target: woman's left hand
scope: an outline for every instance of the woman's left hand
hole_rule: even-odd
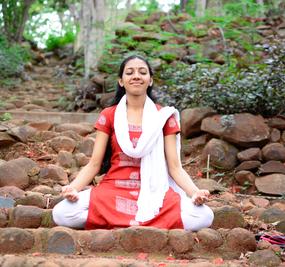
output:
[[[195,205],[201,205],[205,203],[208,199],[208,198],[210,195],[209,191],[207,190],[200,190],[196,192],[192,195],[192,201],[193,201]]]

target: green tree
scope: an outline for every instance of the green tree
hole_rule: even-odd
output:
[[[29,14],[29,10],[31,6],[35,1],[36,0],[2,0],[0,4],[0,10],[3,21],[2,30],[6,36],[9,42],[16,42],[18,43],[22,41],[25,24],[28,19]]]

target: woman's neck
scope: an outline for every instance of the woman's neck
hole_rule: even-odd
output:
[[[128,109],[137,110],[143,109],[145,103],[146,97],[146,95],[142,96],[135,96],[127,95],[127,107]]]

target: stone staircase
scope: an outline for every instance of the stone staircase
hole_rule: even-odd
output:
[[[274,248],[257,245],[253,231],[249,231],[250,226],[244,220],[245,215],[240,210],[245,211],[253,207],[262,208],[269,207],[269,201],[247,200],[238,199],[232,194],[226,192],[213,198],[209,204],[215,211],[215,219],[212,228],[202,229],[196,233],[182,230],[164,230],[148,227],[136,227],[108,230],[102,229],[87,231],[56,226],[52,219],[52,208],[61,198],[58,193],[61,185],[68,182],[67,176],[63,177],[59,173],[54,181],[50,181],[49,175],[43,175],[41,171],[50,158],[46,154],[45,157],[37,157],[37,164],[28,162],[29,168],[26,175],[29,183],[19,193],[14,186],[1,184],[0,192],[0,240],[0,266],[8,267],[21,266],[61,267],[122,266],[126,267],[153,266],[187,266],[200,267],[223,266],[237,267],[248,266],[261,266],[257,261],[261,259],[265,266],[283,266],[279,257],[273,252]],[[33,125],[40,133],[40,121],[45,122],[48,128],[68,122],[70,127],[68,136],[79,138],[76,143],[85,142],[86,138],[82,141],[78,136],[81,130],[85,130],[95,121],[97,113],[88,114],[52,112],[18,112],[14,111],[13,120],[18,121],[22,120],[39,123]],[[59,159],[60,151],[56,151],[57,160],[54,161],[67,172],[70,177],[77,170],[63,165]],[[77,152],[82,152],[87,155],[85,146],[77,145],[68,152],[73,156]],[[39,139],[31,141],[21,141],[26,145],[35,143]],[[88,123],[81,129],[79,126],[81,122]],[[76,133],[71,134],[71,127]],[[46,130],[45,132],[54,133],[54,131]],[[82,151],[75,151],[82,146]],[[22,137],[19,131],[18,139]],[[29,140],[29,133],[27,133],[27,140]],[[284,211],[280,216],[284,218]],[[18,181],[20,188],[22,182]],[[51,136],[52,139],[59,136]],[[0,177],[2,184],[4,179]],[[2,188],[7,194],[3,193]],[[77,124],[78,128],[73,126]],[[259,211],[255,210],[255,214]]]

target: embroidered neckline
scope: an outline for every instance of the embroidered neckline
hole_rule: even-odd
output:
[[[129,131],[136,132],[141,132],[142,130],[142,126],[138,125],[129,124],[128,123]]]

